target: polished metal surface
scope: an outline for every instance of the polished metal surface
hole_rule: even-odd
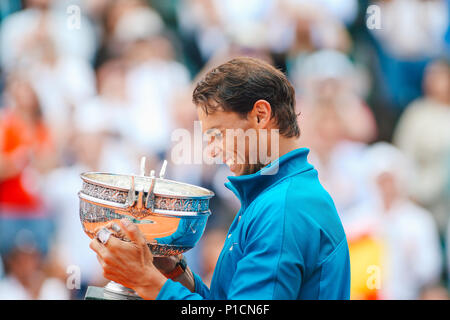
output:
[[[105,296],[103,298],[107,300],[142,300],[142,298],[137,295],[134,290],[125,287],[115,282],[111,281],[104,287],[103,295]]]
[[[215,194],[209,190],[189,184],[164,179],[165,164],[158,179],[152,171],[151,176],[144,176],[145,170],[141,170],[141,175],[127,175],[93,172],[84,173],[80,175],[83,181],[82,188],[78,195],[80,199],[80,217],[84,230],[89,237],[93,238],[101,227],[112,221],[118,221],[123,218],[127,218],[137,225],[145,237],[150,249],[155,256],[164,256],[177,255],[194,247],[203,234],[210,213],[209,206],[209,199]]]

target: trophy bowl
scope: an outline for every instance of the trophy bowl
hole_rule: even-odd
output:
[[[82,188],[79,193],[80,203],[80,217],[84,231],[89,237],[94,238],[98,229],[111,221],[118,221],[123,218],[127,218],[138,226],[144,236],[151,251],[154,256],[168,256],[181,254],[194,247],[203,234],[210,213],[209,206],[209,199],[215,194],[204,188],[161,178],[91,172],[80,174],[83,181]]]
[[[209,206],[209,199],[214,196],[213,192],[207,189],[190,184],[164,179],[164,173],[167,162],[165,161],[159,178],[155,178],[153,169],[149,177],[145,175],[145,157],[141,161],[141,175],[131,175],[96,172],[87,172],[80,175],[82,182],[82,188],[78,194],[80,202],[79,215],[85,233],[91,238],[96,237],[98,231],[112,221],[118,221],[123,218],[127,218],[137,226],[145,237],[148,246],[154,256],[168,256],[179,255],[194,247],[203,234],[210,213]],[[137,298],[133,291],[118,284],[111,282],[104,288],[105,298],[108,292],[111,299],[133,299]]]

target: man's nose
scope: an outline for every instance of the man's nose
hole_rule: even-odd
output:
[[[216,144],[212,143],[212,144],[208,146],[209,150],[208,155],[212,158],[216,158],[220,153],[220,149]]]

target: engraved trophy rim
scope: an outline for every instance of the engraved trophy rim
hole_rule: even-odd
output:
[[[215,195],[213,191],[202,187],[182,182],[161,178],[129,174],[119,174],[96,171],[90,171],[88,172],[84,172],[80,174],[80,178],[85,182],[95,185],[120,191],[129,192],[131,188],[131,178],[134,177],[136,185],[135,191],[144,191],[148,189],[154,179],[155,182],[155,188],[153,191],[153,195],[161,197],[183,199],[197,199],[202,200],[211,198]],[[107,177],[115,179],[122,184],[116,184],[106,181],[101,181],[101,179],[95,179],[95,177]],[[162,189],[170,185],[178,189],[179,190]]]

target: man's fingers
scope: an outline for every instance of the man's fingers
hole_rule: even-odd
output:
[[[106,264],[105,263],[103,260],[100,255],[96,255],[96,257],[99,263],[102,267],[104,269]]]
[[[123,241],[117,238],[112,235],[113,236],[110,236],[106,243],[102,243],[96,238],[93,239],[90,244],[90,248],[94,251],[100,256],[104,259],[108,252],[112,252],[116,249],[120,247],[122,245]]]
[[[105,247],[97,240],[99,239],[94,238],[90,243],[89,247],[95,252],[98,254],[96,255],[103,256],[105,253]]]
[[[101,256],[97,255],[97,259],[103,270],[103,277],[106,279],[112,280],[110,279],[111,275],[111,270],[107,263],[103,260]]]
[[[108,229],[116,233],[122,232],[120,228],[115,221],[111,221],[109,222],[105,225],[103,227]]]
[[[120,220],[120,223],[122,231],[124,232],[128,239],[139,245],[145,245],[146,241],[143,235],[137,226],[129,220],[125,218]]]
[[[113,252],[114,252],[123,245],[128,243],[129,244],[131,242],[121,240],[113,235],[109,238],[109,239],[104,245],[108,251]]]

